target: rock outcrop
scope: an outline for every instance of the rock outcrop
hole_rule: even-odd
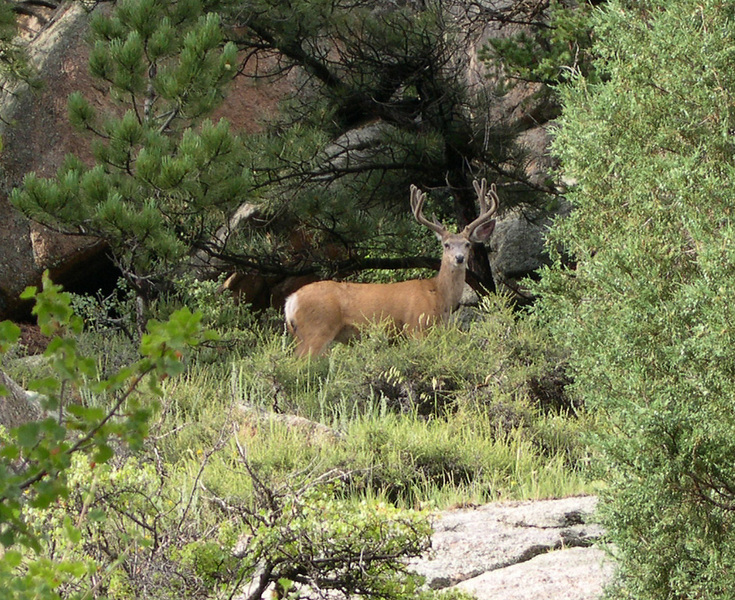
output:
[[[43,85],[39,90],[29,91],[22,86],[12,94],[5,94],[0,109],[0,132],[4,149],[0,157],[0,218],[3,234],[0,238],[0,317],[15,316],[25,308],[18,297],[27,285],[38,285],[43,269],[49,269],[54,280],[62,280],[81,264],[86,263],[86,277],[96,275],[90,265],[105,250],[96,240],[59,235],[29,221],[10,205],[7,198],[12,188],[20,184],[25,174],[33,171],[46,176],[52,175],[60,165],[65,155],[79,143],[73,135],[66,114],[66,97],[74,89],[91,87],[86,68],[87,53],[83,40],[86,30],[86,16],[81,4],[75,3],[58,9],[49,15],[49,24],[36,32],[28,47],[31,58],[42,76]]]
[[[431,554],[411,563],[415,571],[425,576],[429,587],[439,589],[455,588],[472,594],[479,600],[591,600],[601,597],[604,585],[611,579],[615,565],[611,557],[595,545],[604,531],[593,519],[597,498],[590,496],[553,500],[491,503],[480,507],[445,511],[440,514],[435,524]]]

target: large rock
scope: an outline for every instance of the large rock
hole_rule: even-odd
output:
[[[602,535],[602,528],[593,521],[596,497],[574,497],[556,500],[494,503],[471,509],[452,510],[441,513],[435,524],[431,554],[412,563],[412,569],[426,577],[427,585],[435,589],[455,588],[473,593],[480,600],[589,600],[600,597],[604,585],[612,576],[615,564],[603,551],[593,545]]]
[[[0,386],[4,386],[7,394],[0,396],[0,424],[7,429],[11,429],[28,422],[38,420],[43,416],[43,412],[38,402],[36,397],[23,389],[12,379],[0,369]]]
[[[497,290],[526,301],[531,298],[522,281],[531,275],[542,266],[549,263],[549,257],[546,246],[546,234],[554,218],[563,217],[569,214],[570,206],[565,202],[560,202],[555,210],[537,209],[526,207],[517,207],[507,212],[498,219],[495,230],[489,244],[489,258]]]
[[[62,7],[52,14],[52,24],[33,35],[28,47],[31,58],[41,74],[42,89],[31,92],[22,85],[11,94],[5,94],[0,105],[0,132],[4,149],[0,156],[0,220],[3,232],[0,242],[0,317],[15,316],[25,308],[17,298],[27,285],[38,285],[43,269],[50,269],[53,279],[62,280],[80,264],[98,259],[105,248],[94,240],[59,235],[30,222],[10,205],[7,198],[12,188],[20,184],[24,175],[31,171],[51,176],[59,166],[68,151],[79,150],[87,157],[68,123],[66,112],[66,97],[73,89],[91,89],[86,69],[87,52],[83,40],[86,29],[86,16],[80,4],[74,3]],[[87,278],[96,276],[94,270],[86,268]]]
[[[521,282],[548,262],[549,258],[545,246],[546,233],[553,217],[568,215],[568,204],[561,202],[546,206],[532,208],[528,200],[536,191],[548,188],[550,175],[558,164],[549,151],[550,129],[560,112],[560,105],[547,87],[539,83],[505,78],[504,73],[488,71],[486,64],[479,60],[482,48],[492,39],[507,38],[527,29],[519,22],[490,22],[471,44],[469,50],[468,81],[475,94],[489,96],[487,114],[478,116],[490,136],[494,130],[514,131],[514,136],[507,142],[514,147],[513,153],[523,157],[521,175],[531,186],[510,183],[501,189],[501,213],[489,245],[489,260],[497,290],[521,301],[531,299]],[[492,5],[498,11],[508,8],[513,3],[501,1]]]
[[[486,573],[456,585],[457,589],[470,593],[479,600],[592,600],[602,597],[605,582],[612,576],[614,565],[607,555],[602,550],[594,548],[569,548],[536,556],[529,561]]]

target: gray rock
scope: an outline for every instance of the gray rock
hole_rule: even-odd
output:
[[[458,584],[457,589],[470,593],[480,600],[592,600],[602,597],[604,583],[612,577],[614,569],[614,563],[604,551],[596,548],[569,548],[540,555],[526,562],[513,565],[503,569],[487,572],[477,577]]]
[[[412,563],[412,569],[426,577],[428,587],[442,589],[454,586],[475,594],[479,600],[524,598],[577,599],[597,598],[614,567],[602,550],[591,547],[604,531],[591,519],[598,499],[590,496],[539,501],[493,503],[478,508],[445,511],[436,520],[431,553]]]
[[[542,266],[550,262],[546,245],[546,234],[554,218],[569,216],[570,206],[562,201],[552,210],[537,210],[519,207],[507,212],[498,221],[490,245],[489,259],[493,272],[496,286],[499,291],[522,296],[528,293],[522,287],[522,281]]]
[[[10,429],[31,421],[39,419],[44,415],[38,401],[37,397],[23,389],[12,379],[4,372],[0,369],[0,385],[3,385],[7,391],[6,395],[0,396],[0,424]]]

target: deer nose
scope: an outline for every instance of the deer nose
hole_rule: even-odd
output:
[[[459,254],[456,256],[456,260],[457,264],[461,264],[464,262],[465,258],[463,254]]]

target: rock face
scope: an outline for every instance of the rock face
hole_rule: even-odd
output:
[[[602,597],[604,583],[612,576],[613,565],[603,551],[596,549],[571,548],[537,556],[526,563],[518,564],[502,569],[486,573],[471,580],[463,582],[456,587],[475,596],[479,600],[590,600]]]
[[[494,503],[477,508],[446,511],[439,516],[432,539],[432,554],[413,562],[412,569],[426,577],[427,585],[434,589],[454,588],[471,593],[479,600],[591,600],[601,597],[604,585],[612,576],[615,567],[612,559],[602,550],[592,546],[603,534],[601,527],[592,521],[597,499],[593,497],[573,497],[558,500]]]
[[[18,186],[26,173],[33,171],[46,176],[52,175],[60,165],[66,153],[74,148],[75,141],[66,117],[66,97],[73,90],[90,83],[85,67],[87,53],[82,40],[86,30],[86,16],[80,4],[75,3],[57,10],[53,15],[54,23],[37,32],[29,46],[29,53],[43,77],[44,84],[40,90],[31,92],[22,88],[6,96],[0,108],[0,131],[4,149],[0,157],[0,216],[3,234],[0,238],[0,317],[13,316],[23,307],[17,298],[27,285],[37,285],[44,269],[51,269],[52,279],[61,280],[82,261],[89,261],[105,250],[95,240],[60,236],[28,221],[9,204],[7,197],[13,187]],[[87,267],[87,276],[95,276]]]

